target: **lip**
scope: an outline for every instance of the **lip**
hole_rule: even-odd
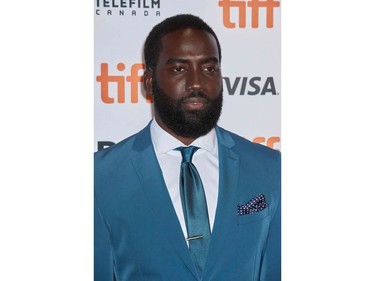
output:
[[[192,97],[185,99],[183,103],[184,106],[191,110],[198,110],[203,108],[206,107],[207,103],[207,100],[203,98],[199,97]]]

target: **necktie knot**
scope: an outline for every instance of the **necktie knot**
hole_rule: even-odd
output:
[[[189,147],[179,147],[174,150],[180,150],[182,157],[182,163],[184,163],[191,162],[194,154],[199,148],[200,147],[191,146],[187,146]]]

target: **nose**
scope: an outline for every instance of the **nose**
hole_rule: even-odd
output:
[[[186,87],[187,91],[192,92],[198,92],[203,91],[205,87],[205,83],[204,76],[202,72],[196,69],[194,69],[189,71],[188,72],[187,76]]]

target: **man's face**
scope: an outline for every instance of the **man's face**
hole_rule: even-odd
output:
[[[162,49],[159,56],[156,68],[153,73],[152,78],[152,91],[154,96],[155,116],[156,120],[164,129],[177,136],[194,139],[207,133],[214,127],[220,117],[222,105],[222,81],[217,44],[213,36],[205,31],[190,29],[183,29],[165,35],[162,39]]]

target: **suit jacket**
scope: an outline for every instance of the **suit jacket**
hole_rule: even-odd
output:
[[[280,199],[280,152],[254,143],[216,126],[219,157],[219,193],[215,220],[207,259],[201,278],[197,276],[187,245],[166,186],[151,141],[149,125],[138,133],[109,148],[95,153],[95,281],[113,281],[115,275],[116,281],[193,281],[197,280],[228,281],[244,280],[249,281],[276,281],[281,279],[280,266]],[[264,210],[246,215],[238,215],[237,206],[244,204],[258,194],[264,194],[268,205]]]

